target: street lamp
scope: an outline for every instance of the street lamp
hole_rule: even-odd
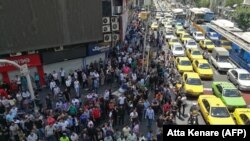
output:
[[[147,50],[147,60],[146,73],[148,73],[149,63],[149,58],[150,50],[150,46],[148,44],[146,48]]]

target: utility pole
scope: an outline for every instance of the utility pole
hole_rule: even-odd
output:
[[[144,35],[143,50],[143,61],[142,68],[142,72],[144,72],[144,64],[145,62],[144,63],[145,57],[145,50],[147,43],[146,42],[147,38],[148,26],[148,21],[149,17],[148,19],[149,13],[148,15],[149,12],[148,7],[150,6],[147,6],[146,9],[147,14],[147,18],[145,20],[145,31]]]

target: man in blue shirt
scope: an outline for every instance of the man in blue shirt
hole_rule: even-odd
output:
[[[150,130],[152,126],[152,122],[154,119],[155,115],[154,111],[151,106],[149,106],[146,111],[145,117],[148,121],[148,127]]]

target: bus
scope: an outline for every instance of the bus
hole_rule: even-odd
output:
[[[208,8],[200,8],[202,12],[203,11],[205,13],[204,20],[204,22],[210,22],[215,19],[215,15],[213,11],[212,11]]]
[[[205,14],[201,9],[197,8],[192,8],[188,10],[188,17],[189,21],[190,21],[197,24],[202,24],[204,22]]]
[[[172,10],[174,19],[176,22],[177,23],[182,23],[180,24],[184,25],[186,18],[186,14],[183,9],[174,9]]]

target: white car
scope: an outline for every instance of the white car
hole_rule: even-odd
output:
[[[177,57],[181,57],[185,56],[185,50],[181,44],[174,44],[171,48],[171,49],[173,56]]]
[[[247,70],[243,69],[231,69],[227,72],[227,76],[230,81],[240,90],[245,91],[250,91],[250,74]]]
[[[210,61],[219,72],[227,72],[228,70],[236,68],[236,66],[232,64],[229,60],[229,54],[228,50],[224,49],[226,48],[221,47],[218,47],[214,48],[211,54],[210,58],[209,62]]]
[[[165,23],[164,26],[166,29],[172,29],[173,28],[171,23],[167,22],[169,23]]]
[[[197,50],[198,46],[198,45],[196,41],[192,39],[186,41],[185,40],[184,45],[186,49],[191,49],[196,48]]]
[[[202,32],[196,31],[198,32],[194,32],[193,35],[194,39],[197,41],[204,40],[205,38],[205,37]]]
[[[170,39],[175,37],[174,32],[170,30],[166,30],[165,38],[167,41],[170,40]]]

